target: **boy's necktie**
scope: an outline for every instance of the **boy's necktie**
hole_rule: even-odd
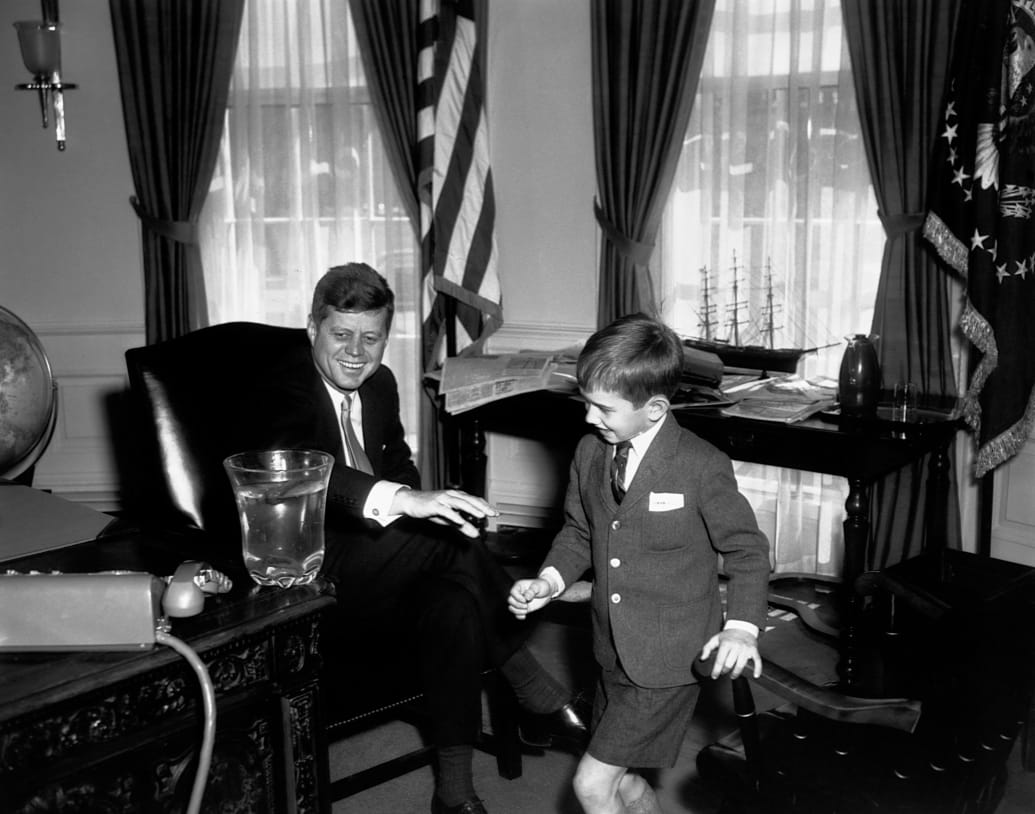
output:
[[[613,495],[617,503],[621,503],[625,493],[625,475],[631,441],[625,440],[616,445],[615,452],[612,463],[612,475],[611,482]]]
[[[350,414],[352,402],[352,395],[346,393],[342,402],[341,413],[341,421],[345,439],[346,450],[349,465],[356,469],[369,474],[373,474],[372,466],[358,438],[352,425]]]

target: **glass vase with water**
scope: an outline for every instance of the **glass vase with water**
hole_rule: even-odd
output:
[[[324,524],[327,488],[334,459],[330,454],[301,448],[264,451],[248,451],[229,456],[223,463],[234,490],[240,520],[244,565],[256,584],[286,587],[310,583],[317,575],[324,561]]]

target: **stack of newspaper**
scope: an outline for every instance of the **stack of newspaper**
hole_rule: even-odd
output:
[[[574,364],[561,354],[523,352],[511,354],[448,358],[443,365],[439,390],[444,397],[445,409],[452,414],[460,413],[493,401],[523,393],[547,389],[575,391]]]

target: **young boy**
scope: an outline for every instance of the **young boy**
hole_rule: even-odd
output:
[[[738,487],[727,455],[678,425],[668,411],[682,374],[682,342],[667,326],[640,314],[621,318],[591,336],[576,365],[579,389],[586,402],[586,421],[598,431],[581,439],[573,459],[565,505],[565,524],[556,537],[537,578],[516,581],[508,597],[509,610],[519,619],[543,607],[592,567],[595,575],[591,598],[594,653],[600,668],[594,703],[591,740],[574,777],[574,791],[587,814],[661,812],[653,790],[632,768],[661,768],[674,766],[700,690],[691,669],[696,656],[706,659],[715,652],[712,677],[728,672],[737,677],[751,659],[756,677],[762,672],[757,637],[767,611],[768,543]],[[717,570],[717,552],[722,554],[728,583],[727,620],[723,625]]]

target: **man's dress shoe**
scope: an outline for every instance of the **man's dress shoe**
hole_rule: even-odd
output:
[[[588,727],[582,715],[576,708],[578,701],[576,700],[551,713],[541,714],[526,713],[522,716],[519,726],[520,739],[526,745],[541,748],[550,748],[561,749],[581,755],[585,750],[589,741]]]
[[[447,806],[441,802],[437,796],[433,796],[432,800],[431,809],[431,814],[487,814],[487,810],[481,800],[477,797],[466,800],[455,806]]]

